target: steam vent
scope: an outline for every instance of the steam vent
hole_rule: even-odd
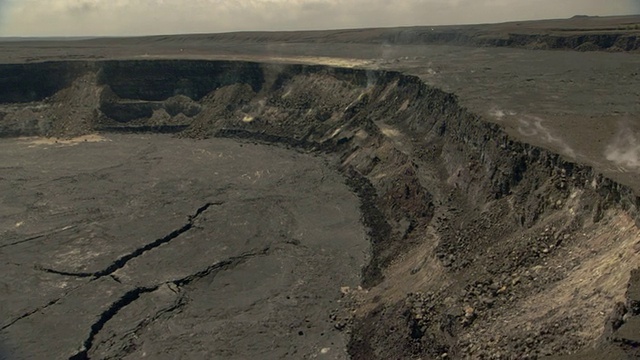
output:
[[[0,41],[0,359],[640,359],[640,32],[618,24],[640,23],[640,16],[630,16],[481,26],[163,36],[154,37]]]

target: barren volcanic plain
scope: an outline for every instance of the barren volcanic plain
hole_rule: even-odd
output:
[[[248,359],[312,358],[339,359],[636,359],[640,350],[640,15],[481,25],[295,32],[269,32],[55,40],[0,38],[0,268],[0,358],[15,359]]]

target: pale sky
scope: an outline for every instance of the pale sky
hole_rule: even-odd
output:
[[[321,29],[482,23],[551,18],[566,18],[577,14],[586,15],[613,15],[640,14],[640,0],[405,0],[401,1],[385,0],[44,0],[0,0],[0,36],[95,36],[194,33],[207,33],[252,30],[288,30]]]

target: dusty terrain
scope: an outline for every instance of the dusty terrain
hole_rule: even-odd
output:
[[[0,125],[3,167],[13,171],[3,176],[3,266],[17,274],[5,287],[16,289],[4,299],[2,341],[16,357],[40,358],[54,350],[62,359],[156,356],[297,358],[350,356],[355,359],[423,358],[430,359],[638,358],[640,244],[638,178],[640,170],[638,58],[631,44],[638,16],[465,27],[357,30],[334,32],[205,35],[54,42],[0,42]],[[243,176],[263,173],[271,167],[286,184],[267,177],[249,185]],[[244,161],[204,158],[193,149],[234,154]],[[103,164],[86,163],[92,151],[111,160]],[[136,198],[151,181],[162,185]],[[60,201],[69,211],[60,214],[50,207]],[[223,234],[228,248],[212,246]],[[55,286],[60,282],[74,283],[78,290]],[[298,239],[294,230],[313,234]],[[236,217],[246,226],[232,227]],[[285,289],[295,292],[284,301]],[[102,231],[110,237],[89,236]]]

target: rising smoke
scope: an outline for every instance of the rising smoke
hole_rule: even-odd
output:
[[[628,121],[621,121],[618,126],[618,131],[610,144],[606,147],[605,152],[606,159],[618,165],[629,169],[640,170],[640,142],[638,139],[637,132],[633,130]]]
[[[560,137],[552,133],[550,129],[543,125],[545,119],[530,115],[524,115],[519,120],[518,132],[525,137],[535,137],[544,142],[550,145],[562,153],[562,154],[572,158],[576,157],[575,151]]]

